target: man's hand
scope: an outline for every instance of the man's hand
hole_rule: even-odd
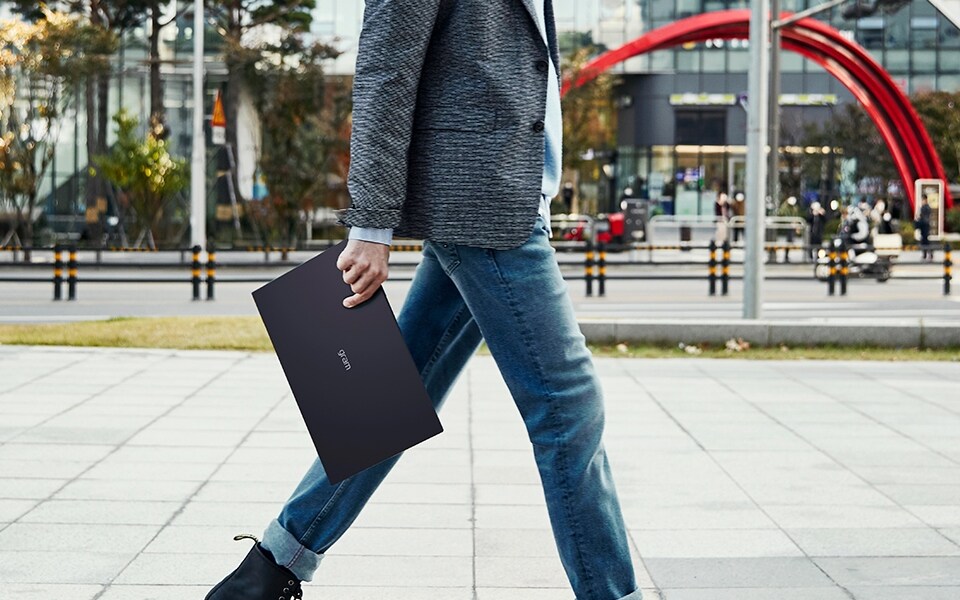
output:
[[[350,285],[354,295],[344,299],[343,304],[346,308],[351,308],[361,304],[373,296],[382,283],[387,279],[388,271],[389,246],[379,243],[360,240],[349,240],[337,261],[337,266],[343,273],[343,280]]]

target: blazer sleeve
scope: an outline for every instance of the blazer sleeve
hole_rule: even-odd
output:
[[[337,216],[340,225],[379,228],[396,228],[399,223],[407,185],[407,161],[418,89],[426,52],[442,0],[366,0],[359,42],[352,96],[353,116],[350,144],[350,163],[347,185],[352,204]]]

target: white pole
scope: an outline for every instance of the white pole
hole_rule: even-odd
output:
[[[763,252],[765,228],[765,197],[767,190],[767,163],[765,151],[768,139],[769,65],[769,0],[752,0],[752,12],[750,24],[750,45],[751,65],[748,88],[747,111],[748,115],[746,174],[746,205],[745,244],[743,317],[748,320],[761,318],[762,300],[762,283],[764,275]]]
[[[191,173],[191,246],[199,245],[205,252],[206,240],[206,198],[205,175],[206,170],[205,141],[203,126],[204,118],[203,69],[204,47],[204,7],[203,0],[195,0],[193,34],[194,47],[193,74],[193,105]]]

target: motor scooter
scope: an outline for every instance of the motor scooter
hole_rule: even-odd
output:
[[[873,243],[873,238],[867,218],[859,209],[854,208],[846,220],[842,223],[838,234],[831,242],[833,251],[837,252],[838,262],[841,254],[846,258],[848,278],[872,278],[883,284],[891,278],[893,259],[896,255],[887,245],[887,238],[894,237],[899,238],[899,235],[887,236],[877,236],[884,238],[885,244],[882,252]],[[815,277],[821,281],[828,281],[830,276],[830,250],[821,247],[818,251],[814,271]],[[838,263],[835,267],[840,268]]]

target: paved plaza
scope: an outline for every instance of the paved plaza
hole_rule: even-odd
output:
[[[648,600],[957,600],[960,588],[960,363],[777,362],[688,360],[596,359],[607,401],[607,445],[628,524],[638,577]],[[261,533],[312,459],[313,451],[274,355],[268,354],[0,346],[0,597],[4,600],[197,600],[242,558],[250,542],[233,542],[235,533]],[[447,431],[406,455],[304,591],[306,600],[567,600],[571,598],[551,536],[538,477],[519,417],[491,356],[478,355],[463,373],[440,415]]]

